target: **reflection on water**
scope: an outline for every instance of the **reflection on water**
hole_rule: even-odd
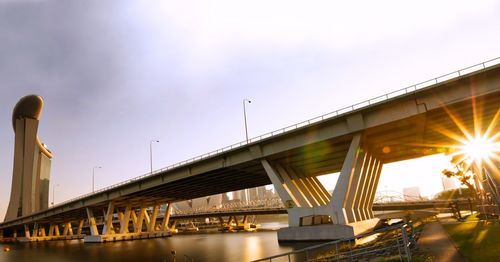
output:
[[[276,231],[260,232],[218,233],[174,235],[173,237],[144,240],[128,241],[99,244],[85,244],[81,241],[54,241],[48,242],[7,244],[12,249],[9,253],[2,250],[6,244],[0,247],[0,262],[7,261],[48,261],[52,262],[67,261],[174,261],[170,251],[176,250],[177,261],[184,261],[184,256],[187,255],[197,261],[247,261],[274,255],[310,245],[306,243],[289,243],[285,246],[278,243]]]

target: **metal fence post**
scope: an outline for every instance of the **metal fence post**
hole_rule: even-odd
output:
[[[337,258],[340,258],[340,256],[338,248],[338,242],[335,243],[336,247],[336,254]]]
[[[396,231],[396,245],[400,259],[401,262],[402,260],[402,256],[400,248],[399,239],[398,233]]]
[[[403,236],[403,240],[405,252],[406,253],[407,261],[410,262],[411,260],[411,253],[410,253],[408,237],[406,230],[404,226],[401,227],[401,228]]]
[[[348,243],[349,247],[349,261],[352,261],[352,250],[351,241],[350,239]]]

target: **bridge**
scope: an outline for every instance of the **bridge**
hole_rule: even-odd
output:
[[[500,58],[498,58],[415,85],[233,145],[206,154],[59,204],[51,208],[10,219],[0,224],[1,237],[12,237],[25,241],[35,241],[81,237],[86,242],[99,242],[169,235],[172,204],[179,201],[270,184],[274,185],[288,213],[289,227],[278,230],[278,239],[283,240],[311,240],[336,239],[356,235],[373,227],[377,221],[372,210],[376,188],[383,164],[435,154],[448,152],[457,145],[457,138],[465,139],[465,132],[475,133],[475,119],[481,119],[483,126],[481,131],[494,134],[499,132],[498,122],[500,99]],[[317,176],[337,172],[341,173],[332,195],[318,181]],[[318,226],[301,226],[301,219],[312,216],[325,216],[330,218],[331,223]],[[105,221],[102,229],[97,228],[96,219]],[[119,226],[112,225],[114,217],[120,220]],[[161,204],[166,206],[164,214],[159,214]],[[488,173],[498,175],[498,167]],[[498,176],[494,176],[494,182],[499,185]],[[161,223],[156,222],[159,216],[163,217]],[[89,231],[88,235],[83,236],[83,231]]]
[[[258,200],[247,203],[240,202],[236,203],[228,203],[224,204],[219,207],[212,207],[196,208],[185,210],[176,210],[171,214],[170,219],[173,222],[170,228],[175,229],[191,231],[197,231],[200,226],[203,228],[218,228],[222,231],[247,230],[256,230],[258,221],[257,216],[268,215],[287,214],[287,210],[279,199],[271,199],[269,200]],[[453,212],[450,207],[454,206],[460,210],[477,210],[476,204],[469,200],[465,199],[460,199],[456,200],[438,200],[400,201],[373,203],[372,211],[398,211],[396,212],[383,212],[374,215],[379,219],[398,218],[404,218],[410,214],[406,211],[412,211],[427,210],[429,215],[434,215],[440,212]],[[119,227],[120,221],[116,216],[113,220],[113,224]],[[163,216],[157,217],[157,223],[162,222]],[[105,221],[98,221],[97,224],[102,226]],[[217,222],[214,222],[214,217]],[[184,225],[184,230],[181,226]]]
[[[236,209],[210,209],[198,210],[194,212],[185,212],[171,215],[171,219],[175,220],[190,219],[216,217],[238,216],[257,215],[282,214],[287,214],[287,209],[283,206],[279,206],[275,207],[244,207]],[[372,207],[372,211],[383,211],[406,210],[433,209],[434,208],[448,208],[452,205],[459,205],[461,209],[470,209],[471,205],[475,207],[475,204],[468,200],[461,199],[456,201],[439,200],[435,201],[417,201],[401,202],[379,203],[374,203]]]

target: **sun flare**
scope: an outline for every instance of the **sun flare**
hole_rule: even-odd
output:
[[[495,142],[491,138],[489,139],[484,136],[482,137],[477,137],[469,140],[464,143],[462,150],[465,155],[469,158],[474,161],[480,161],[489,159],[497,150]]]

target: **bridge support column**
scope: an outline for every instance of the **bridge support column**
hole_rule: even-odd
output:
[[[83,219],[82,218],[79,222],[79,224],[77,230],[77,235],[82,235],[82,232],[85,220]]]
[[[46,232],[45,227],[42,226],[41,230],[40,228],[39,231],[39,236],[42,237],[46,237]]]
[[[73,234],[73,230],[71,222],[66,222],[64,225],[63,232],[63,236],[72,236]]]
[[[172,223],[172,224],[169,229],[170,232],[177,232],[176,226],[177,224],[177,220],[174,220]]]
[[[25,236],[26,238],[30,238],[31,235],[29,227],[26,223],[24,226],[25,232]]]
[[[95,236],[99,235],[98,229],[96,224],[96,220],[94,215],[92,209],[88,208],[86,208],[86,211],[88,219],[89,227],[91,235],[91,236]]]
[[[234,220],[235,220],[237,226],[237,230],[241,230],[248,231],[250,230],[250,223],[248,221],[248,215],[244,215],[241,221],[241,223],[236,216],[234,216]]]
[[[142,231],[143,224],[145,215],[147,210],[146,211],[146,207],[141,207],[139,211],[139,215],[137,216],[136,216],[134,211],[133,216],[134,219],[135,217],[134,229],[134,233],[141,233]]]
[[[38,223],[35,223],[33,229],[32,237],[38,237]]]
[[[361,146],[361,134],[356,134],[352,140],[338,180],[334,190],[331,202],[331,206],[333,213],[332,219],[334,224],[347,224],[353,226],[355,234],[361,233],[374,227],[378,220],[373,217],[372,207],[376,190],[383,165],[381,161],[379,160],[366,149]]]
[[[62,240],[83,239],[81,232],[78,234],[74,234],[71,222],[66,222],[62,225],[64,225],[63,233],[61,235],[59,229],[59,224],[41,224],[35,223],[33,226],[33,230],[34,231],[30,232],[30,226],[27,224],[24,225],[25,233],[23,237],[19,237],[16,239],[20,242],[45,241],[58,240]],[[46,230],[48,226],[48,231]],[[17,237],[17,233],[15,237]]]
[[[59,228],[57,224],[51,224],[49,227],[49,231],[48,236],[53,237],[53,236],[58,237],[60,236],[60,233]]]
[[[379,177],[382,169],[382,162],[373,155],[362,143],[362,133],[357,133],[352,139],[341,169],[340,175],[332,195],[329,194],[316,177],[308,177],[292,166],[284,166],[278,162],[273,162],[263,159],[262,164],[286,208],[288,213],[289,227],[280,229],[278,233],[278,239],[283,241],[294,240],[325,240],[349,237],[372,229],[379,220],[373,217],[372,207]]]
[[[156,221],[158,214],[159,209],[159,205],[154,205],[151,215],[151,216],[149,220],[148,228],[148,232],[152,233],[155,232],[156,228]]]
[[[132,207],[131,205],[127,205],[123,214],[120,218],[120,229],[119,233],[122,234],[128,233],[129,231],[129,225],[132,209],[131,211]]]
[[[167,203],[167,204],[165,212],[162,223],[160,227],[160,230],[168,232],[170,231],[171,232],[175,230],[175,224],[173,230],[169,226],[170,218],[173,205],[171,202]]]
[[[219,219],[221,228],[219,229],[222,231],[233,231],[234,229],[233,224],[232,226],[233,220],[234,219],[236,218],[232,216],[229,216],[227,222],[225,221],[223,217],[218,217]],[[234,222],[237,223],[237,221]]]
[[[88,243],[91,242],[105,242],[129,240],[140,239],[169,236],[171,235],[170,231],[159,231],[156,222],[158,215],[160,205],[156,203],[153,206],[153,210],[150,217],[147,211],[148,206],[142,205],[138,207],[139,211],[137,214],[133,206],[129,204],[124,207],[115,206],[115,203],[110,202],[104,216],[104,226],[101,234],[99,234],[97,227],[95,223],[95,218],[91,209],[87,207],[87,213],[89,221],[89,226],[91,230],[91,235],[84,238],[84,242]],[[116,211],[119,219],[119,231],[113,227],[113,218]],[[130,221],[132,221],[134,229],[133,232],[129,232]],[[146,231],[143,233],[143,227],[145,221]]]

